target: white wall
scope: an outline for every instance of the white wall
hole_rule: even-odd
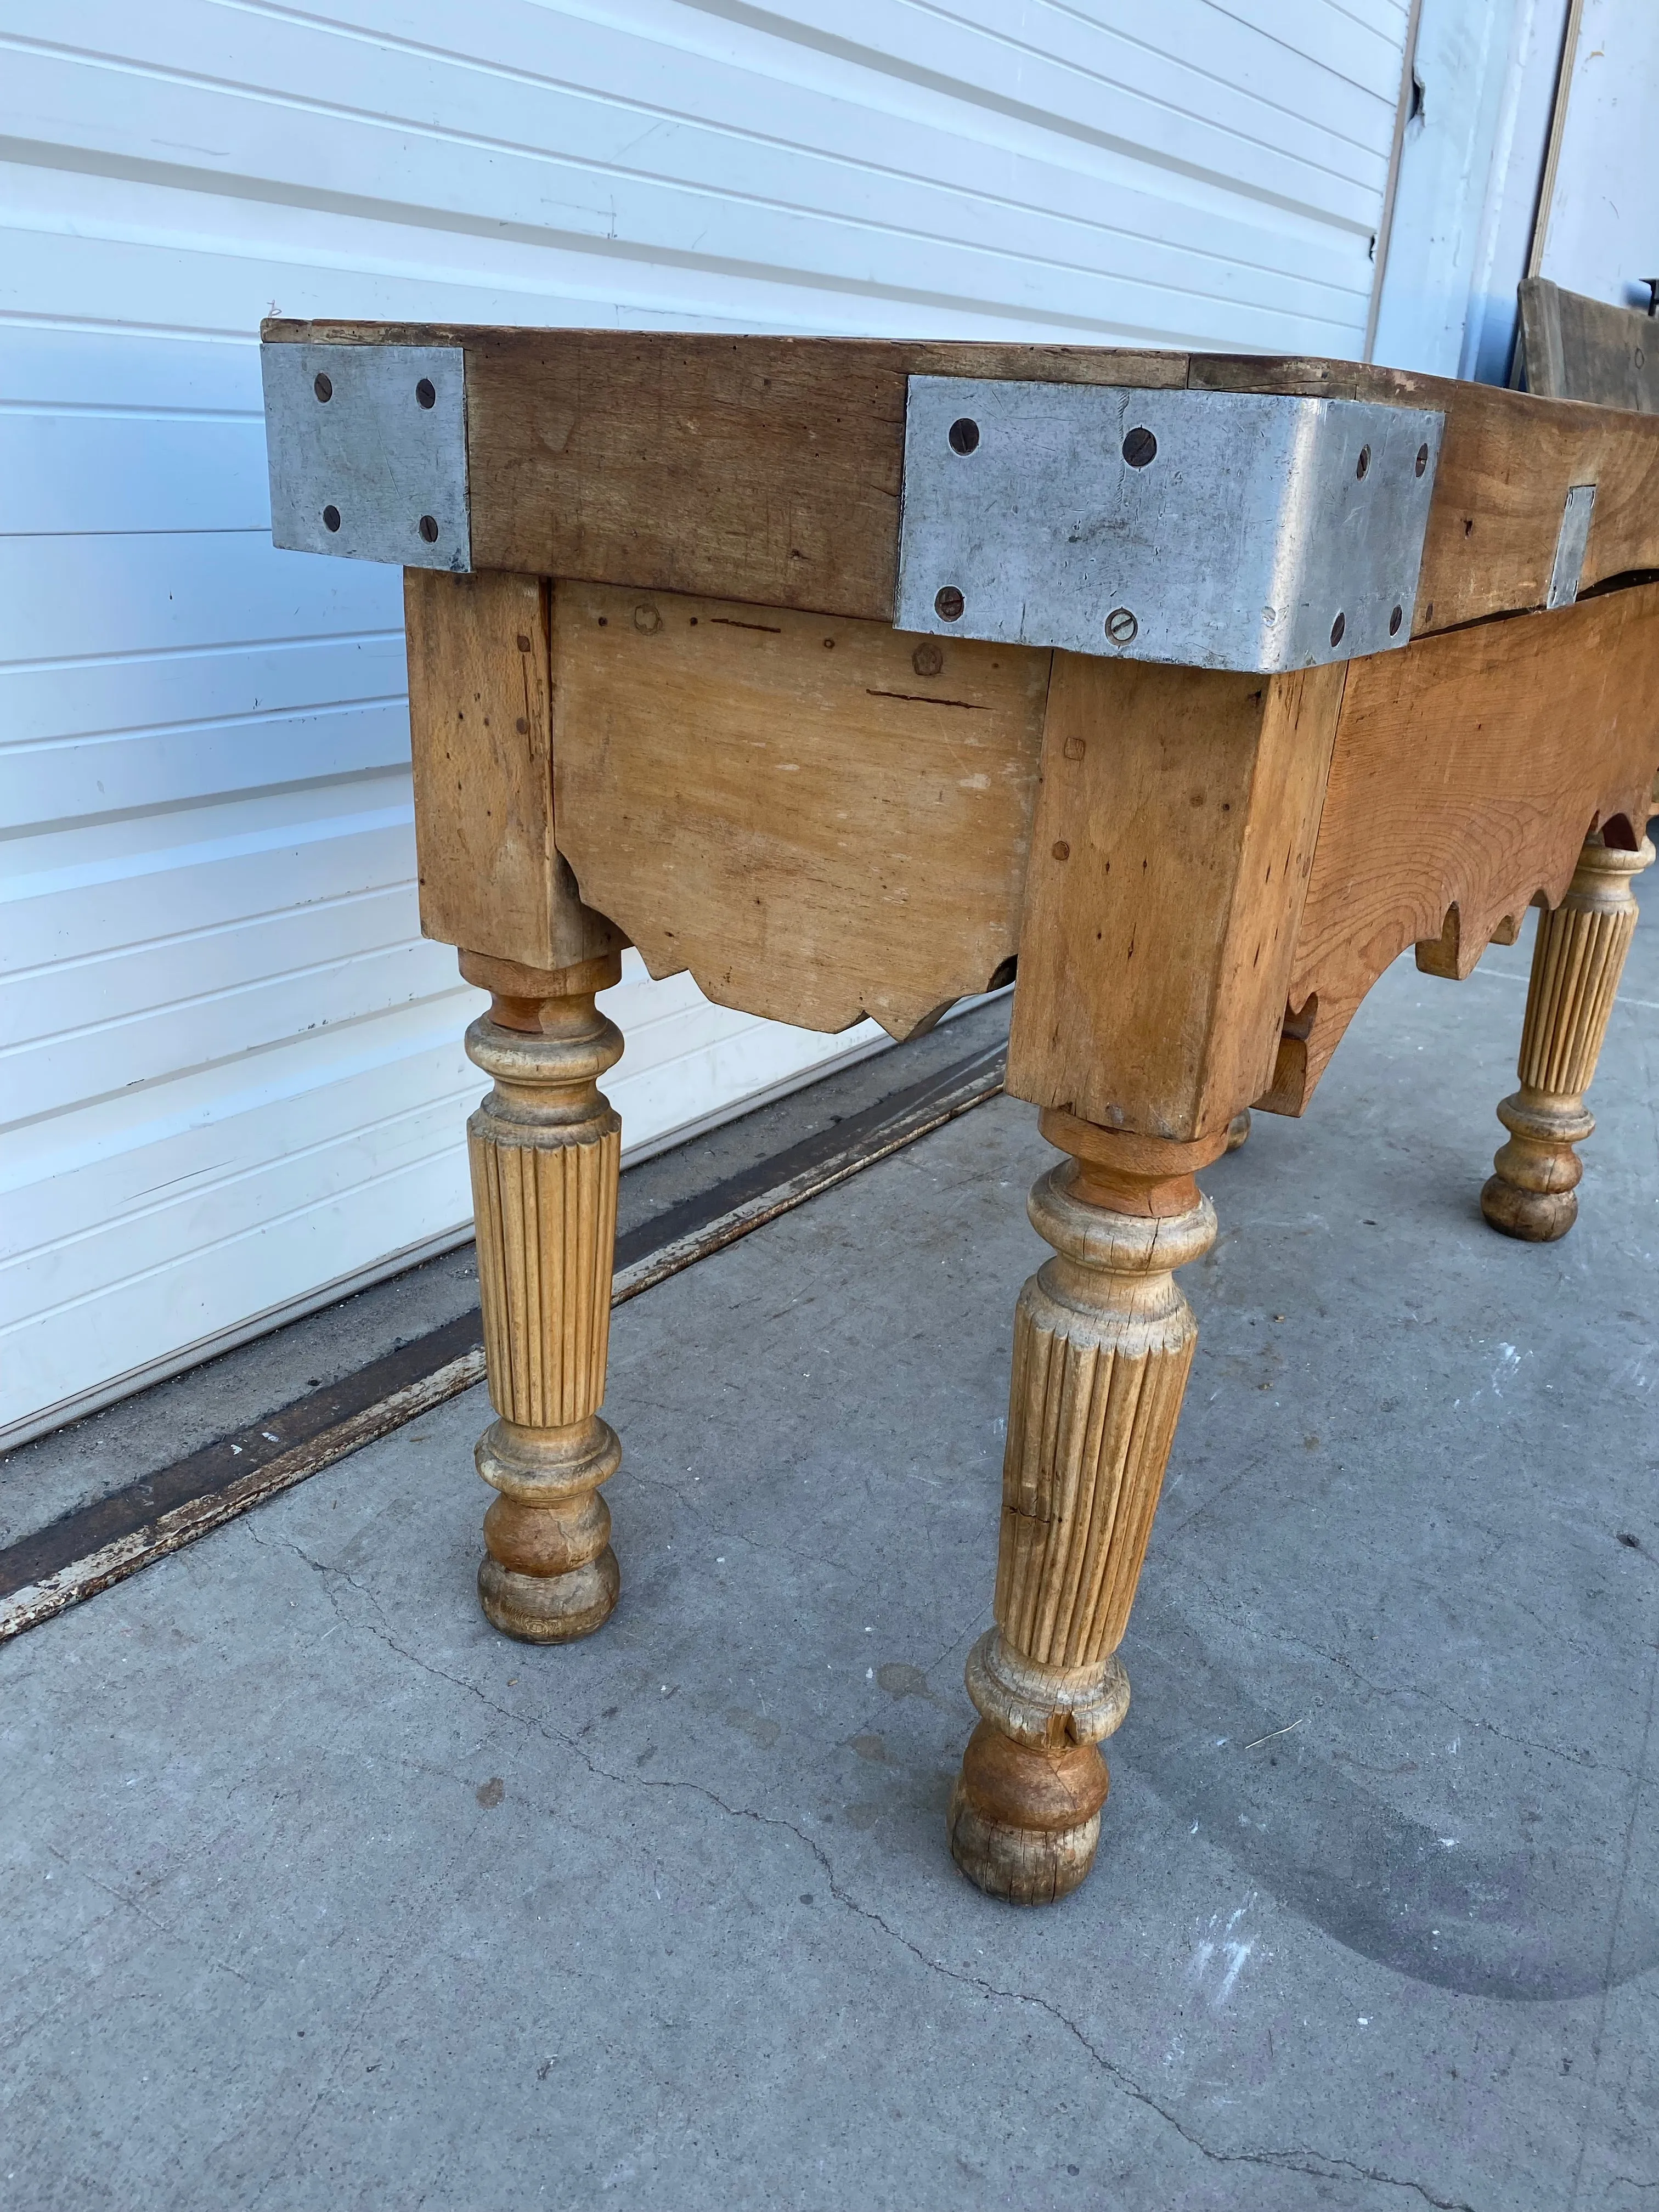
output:
[[[270,549],[255,335],[264,313],[1020,337],[1358,355],[1366,327],[1407,22],[1397,0],[1098,0],[1091,9],[1037,0],[795,0],[784,9],[678,0],[327,0],[313,8],[258,0],[4,0],[0,13],[0,1441],[31,1432],[464,1231],[468,1206],[460,1123],[480,1085],[459,1046],[471,1006],[447,951],[416,937],[398,578],[390,571]],[[611,1088],[635,1144],[721,1111],[846,1047],[707,1009],[687,984],[629,981],[614,1008],[632,1042]]]
[[[1508,380],[1516,319],[1516,287],[1525,273],[1547,137],[1568,0],[1422,0],[1413,53],[1413,90],[1403,130],[1390,233],[1372,356],[1384,365],[1502,383]]]
[[[1565,113],[1554,187],[1543,229],[1540,274],[1567,288],[1620,306],[1649,306],[1648,276],[1659,276],[1659,8],[1653,0],[1585,0],[1567,86]]]

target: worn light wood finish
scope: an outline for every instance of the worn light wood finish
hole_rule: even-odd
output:
[[[1007,1086],[1015,1096],[1073,1110],[1085,1121],[1185,1141],[1220,1131],[1267,1086],[1274,1064],[1292,955],[1347,668],[1340,665],[1273,678],[1055,654],[1022,933]]]
[[[596,1083],[623,1052],[621,1033],[595,1007],[594,993],[618,981],[621,958],[613,954],[551,974],[463,954],[462,973],[492,993],[492,1010],[467,1030],[466,1052],[495,1085],[468,1124],[489,1389],[498,1418],[476,1448],[478,1474],[500,1493],[484,1517],[485,1556],[477,1577],[482,1606],[493,1624],[512,1636],[536,1643],[565,1642],[592,1632],[614,1608],[619,1586],[608,1510],[597,1491],[620,1464],[620,1443],[598,1412],[605,1393],[622,1125]]]
[[[979,1716],[950,1809],[950,1845],[964,1872],[993,1894],[1030,1903],[1061,1896],[1088,1871],[1109,1784],[1099,1747],[1124,1717],[1129,1687],[1118,1656],[1174,1434],[1196,1333],[1174,1271],[1210,1247],[1215,1218],[1194,1176],[1247,1130],[1251,1102],[1300,1112],[1364,991],[1407,945],[1426,972],[1458,977],[1537,900],[1566,903],[1546,920],[1517,1095],[1489,1200],[1511,1226],[1562,1218],[1589,1120],[1582,1104],[1628,933],[1632,846],[1659,754],[1659,587],[1635,578],[1659,566],[1659,419],[1346,365],[1036,348],[280,324],[270,337],[454,342],[465,349],[474,557],[480,576],[411,578],[408,599],[426,927],[464,944],[463,970],[493,993],[468,1048],[496,1083],[471,1127],[491,1389],[499,1418],[477,1450],[492,1504],[479,1589],[489,1617],[514,1634],[550,1641],[588,1632],[615,1603],[617,1577],[600,1489],[620,1450],[601,1417],[617,1157],[617,1124],[596,1085],[620,1043],[592,1005],[627,933],[659,975],[686,969],[720,1002],[833,1030],[869,1012],[900,1035],[1019,965],[1006,1087],[1042,1106],[1043,1132],[1067,1158],[1032,1193],[1031,1218],[1053,1249],[1018,1309],[994,1627],[968,1663]],[[906,377],[915,373],[1324,394],[1441,408],[1448,418],[1410,646],[1349,665],[1273,678],[1176,669],[893,634]],[[1561,614],[1540,615],[1568,487],[1599,489],[1583,583],[1619,586]]]
[[[889,627],[722,602],[562,582],[556,610],[556,765],[561,845],[586,897],[625,927],[653,975],[688,969],[714,1001],[821,1030],[839,1031],[869,1013],[897,1037],[915,1033],[957,998],[986,989],[1015,954],[1050,659],[1048,652],[905,636]]]
[[[1654,860],[1654,846],[1645,838],[1636,851],[1617,849],[1595,836],[1584,845],[1567,893],[1557,907],[1540,915],[1517,1070],[1521,1087],[1496,1109],[1510,1136],[1494,1158],[1495,1172],[1481,1191],[1482,1211],[1489,1224],[1507,1234],[1530,1242],[1552,1241],[1565,1234],[1577,1217],[1576,1188],[1583,1172],[1576,1149],[1595,1127],[1583,1098],[1593,1079],[1638,916],[1632,879]]]
[[[1567,890],[1586,832],[1600,823],[1642,823],[1659,753],[1659,586],[1644,585],[1534,618],[1492,623],[1351,665],[1288,986],[1283,1038],[1264,1107],[1302,1113],[1340,1036],[1370,985],[1407,946],[1427,944],[1424,964],[1467,975],[1494,935],[1518,921],[1535,896],[1552,905]]]
[[[556,331],[271,319],[263,328],[269,342],[457,343],[465,349],[473,559],[480,566],[890,621],[895,599],[906,379],[909,374],[1299,392],[1438,408],[1448,418],[1413,630],[1419,636],[1492,614],[1543,606],[1566,488],[1594,481],[1600,488],[1583,586],[1659,565],[1659,421],[1605,409],[1565,409],[1522,394],[1349,363],[1067,347]]]
[[[552,769],[550,587],[535,576],[487,572],[461,576],[413,569],[404,572],[421,921],[423,934],[474,951],[550,971],[618,950],[626,939],[603,917],[585,907],[556,848]]]
[[[1418,940],[1414,945],[1414,963],[1419,972],[1448,980],[1467,980],[1486,945],[1465,939],[1460,908],[1455,902],[1447,908],[1440,934],[1432,939]],[[1519,918],[1510,914],[1498,921],[1486,945],[1510,945],[1517,941],[1520,929]]]
[[[1115,1654],[1127,1626],[1196,1342],[1196,1322],[1172,1271],[1206,1252],[1216,1234],[1215,1213],[1191,1177],[1227,1140],[1184,1147],[1118,1136],[1046,1115],[1044,1133],[1075,1155],[1037,1181],[1029,1198],[1030,1220],[1056,1252],[1025,1285],[1017,1305],[994,1628],[973,1649],[966,1683],[981,1719],[969,1744],[948,1814],[951,1849],[961,1869],[982,1889],[1018,1904],[1048,1902],[1078,1886],[1093,1861],[1109,1778],[1097,1746],[1120,1725],[1128,1705],[1128,1680]]]
[[[1493,1228],[1528,1242],[1554,1241],[1576,1221],[1582,1167],[1575,1148],[1595,1127],[1583,1099],[1595,1068],[1636,919],[1631,882],[1652,851],[1631,854],[1642,819],[1620,822],[1618,838],[1593,834],[1585,843],[1565,899],[1539,920],[1518,1068],[1522,1088],[1498,1106],[1498,1117],[1510,1133],[1481,1194],[1482,1212]],[[1645,316],[1568,292],[1534,277],[1521,286],[1522,342],[1528,386],[1535,393],[1659,413],[1659,325]]]

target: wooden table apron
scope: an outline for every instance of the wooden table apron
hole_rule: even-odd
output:
[[[1092,1860],[1108,1782],[1098,1745],[1122,1719],[1128,1688],[1118,1656],[1191,1358],[1196,1327],[1173,1273],[1213,1239],[1214,1214],[1194,1182],[1245,1107],[1300,1115],[1364,992],[1407,945],[1428,973],[1459,977],[1535,902],[1547,909],[1508,1153],[1537,1220],[1561,1221],[1589,1119],[1582,1104],[1635,911],[1629,896],[1659,750],[1658,421],[1346,366],[1031,349],[268,325],[266,338],[464,344],[475,574],[405,571],[422,922],[494,996],[468,1047],[495,1084],[471,1129],[490,1380],[498,1419],[479,1447],[479,1469],[500,1493],[486,1520],[485,1610],[508,1632],[551,1641],[591,1632],[615,1604],[618,1577],[600,1490],[621,1450],[601,1417],[618,1135],[598,1083],[622,1042],[593,1004],[631,942],[655,976],[688,971],[716,1003],[831,1032],[871,1015],[900,1038],[1017,971],[1006,1089],[1036,1106],[1060,1162],[1033,1190],[1031,1216],[1055,1253],[1020,1295],[1016,1327],[995,1620],[967,1668],[980,1715],[949,1816],[957,1863],[993,1893],[1037,1902],[1075,1887]],[[1404,649],[1287,674],[1229,673],[900,632],[891,628],[905,376],[922,373],[1329,393],[1443,409],[1447,422],[1410,642]],[[1578,604],[1541,612],[1567,487],[1599,488]]]

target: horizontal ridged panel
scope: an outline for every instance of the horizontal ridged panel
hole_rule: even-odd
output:
[[[1000,108],[920,97],[912,80],[892,114],[894,79],[879,68],[861,100],[696,50],[695,42],[624,33],[544,8],[480,5],[467,11],[466,53],[454,52],[456,17],[447,7],[353,10],[373,34],[179,0],[147,20],[103,5],[73,6],[13,46],[7,130],[28,137],[49,114],[66,143],[167,169],[257,175],[290,192],[366,213],[416,198],[434,221],[477,220],[553,240],[581,238],[842,286],[887,286],[931,299],[996,303],[1101,330],[1203,331],[1224,304],[1237,343],[1341,349],[1315,333],[1363,323],[1398,79],[1358,88],[1329,70],[1310,71],[1300,128],[1287,131],[1283,100],[1240,100],[1224,73],[1188,72],[1186,106],[1141,94],[1121,78],[1135,47],[1115,41],[1115,80],[1087,79],[1101,122],[1087,135],[1009,131]],[[1326,104],[1351,106],[1346,133],[1329,131],[1311,104],[1316,82]],[[1309,157],[1287,161],[1279,145],[1307,138]],[[179,148],[226,148],[180,165]],[[1210,120],[1216,107],[1237,109],[1231,128]],[[95,52],[65,52],[78,28]],[[1206,7],[1202,19],[1224,35],[1227,19]],[[1263,64],[1279,41],[1251,40]]]

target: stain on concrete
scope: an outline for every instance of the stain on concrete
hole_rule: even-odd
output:
[[[863,1759],[879,1765],[895,1767],[902,1764],[887,1748],[883,1736],[878,1733],[865,1733],[847,1739],[847,1746]]]
[[[775,1744],[781,1732],[781,1723],[742,1707],[733,1706],[726,1709],[723,1717],[728,1724],[748,1736],[763,1749],[769,1749]]]
[[[915,1666],[900,1662],[886,1662],[876,1670],[876,1680],[881,1689],[896,1699],[912,1696],[932,1698],[933,1693],[926,1673]]]

